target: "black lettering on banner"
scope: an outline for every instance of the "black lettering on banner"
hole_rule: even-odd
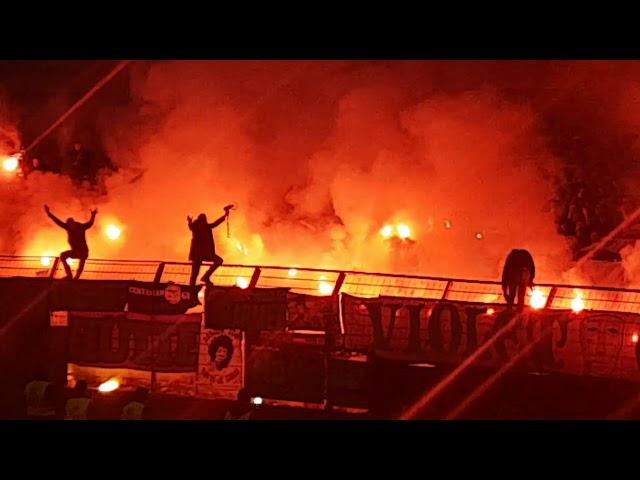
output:
[[[429,342],[431,348],[437,356],[439,358],[453,355],[457,353],[460,346],[462,334],[462,329],[458,309],[453,305],[446,303],[439,303],[433,309],[428,322]],[[445,338],[444,334],[443,323],[445,312],[449,312],[450,332],[450,338]],[[448,348],[445,347],[448,343]]]
[[[471,355],[478,347],[477,322],[477,317],[486,311],[486,308],[470,307],[466,307],[464,310],[466,314],[466,329],[467,342],[465,356]]]
[[[379,301],[369,301],[364,303],[368,311],[372,325],[373,335],[373,348],[380,350],[388,350],[388,346],[384,334],[382,322],[382,303]]]
[[[407,349],[408,354],[414,355],[422,353],[422,348],[420,338],[420,315],[425,306],[424,304],[414,304],[405,306],[409,312],[409,335]]]
[[[84,317],[70,314],[69,328],[68,361],[75,364],[108,368],[129,368],[148,369],[153,368],[159,371],[196,371],[198,359],[199,316],[179,316],[174,323],[154,321],[152,316],[149,320],[130,319],[124,314],[98,316],[94,315]]]
[[[404,306],[401,304],[386,304],[390,311],[390,317],[389,324],[387,330],[386,341],[386,345],[389,346],[391,345],[391,341],[393,334],[395,326],[397,313],[399,309]]]
[[[508,310],[503,310],[502,312],[498,313],[491,333],[491,338],[494,338],[494,349],[502,362],[507,362],[509,358],[505,343],[506,336],[510,335],[511,339],[517,342],[517,339],[514,328],[509,329],[496,336],[500,331],[510,323],[516,313]]]

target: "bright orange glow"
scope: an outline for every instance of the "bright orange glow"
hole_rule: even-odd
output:
[[[13,156],[9,156],[11,157],[8,157],[3,160],[2,165],[3,169],[7,172],[12,172],[16,171],[19,165],[19,161],[17,157]]]
[[[112,392],[118,389],[120,385],[120,383],[117,378],[112,378],[101,384],[98,388],[99,391],[104,393],[111,392]]]
[[[540,309],[545,307],[547,300],[543,292],[536,288],[531,292],[529,303],[532,308],[536,309]]]
[[[49,256],[45,254],[40,258],[40,262],[42,266],[48,267],[51,266],[52,260],[51,256]]]
[[[580,294],[576,294],[576,295],[571,302],[571,308],[573,312],[578,313],[585,309],[585,303],[583,299],[578,295]]]
[[[245,245],[238,241],[236,241],[236,249],[244,255],[246,256],[249,254],[248,250]]]
[[[493,315],[495,313],[495,309],[491,308],[488,308],[486,312],[487,315]]]
[[[198,293],[198,298],[201,302],[202,300],[203,302],[205,294],[203,289],[201,289]]]
[[[452,225],[451,221],[447,220],[445,220],[444,223],[444,225],[446,229],[450,229],[452,226]]]
[[[483,233],[482,232],[478,232],[475,234],[475,238],[478,240],[482,240],[484,237]]]
[[[319,284],[318,288],[319,292],[323,295],[329,295],[333,293],[333,289],[332,285],[322,280]]]
[[[77,259],[67,258],[66,262],[69,266],[73,266],[74,265],[77,263]]]
[[[633,334],[631,339],[633,343],[638,343],[639,337],[637,333],[635,333]]]
[[[122,230],[121,228],[114,224],[110,224],[106,227],[105,232],[106,236],[111,240],[116,240],[121,237]]]
[[[244,277],[237,277],[236,282],[236,286],[238,286],[240,288],[244,289],[248,288],[249,284],[249,281]]]
[[[399,224],[396,226],[396,230],[398,234],[398,236],[402,239],[406,239],[410,237],[411,235],[411,231],[409,226],[405,224]]]
[[[291,277],[295,277],[297,274],[297,270],[294,268],[292,268],[288,270],[288,276]]]
[[[263,398],[261,397],[255,397],[251,399],[251,401],[254,405],[259,406],[263,404]]]
[[[385,238],[389,238],[392,236],[393,232],[393,228],[391,225],[387,224],[380,230],[380,234]]]

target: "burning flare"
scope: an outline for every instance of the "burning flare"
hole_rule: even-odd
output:
[[[106,227],[105,232],[106,236],[111,240],[116,240],[120,238],[122,232],[121,228],[114,224],[110,224]]]
[[[15,172],[17,169],[19,165],[19,161],[17,157],[15,156],[12,156],[5,158],[2,163],[2,165],[3,169],[7,172]]]
[[[318,288],[319,292],[323,295],[330,295],[333,293],[333,289],[332,285],[325,281],[320,281]]]
[[[237,277],[236,282],[236,286],[237,286],[242,289],[244,289],[248,288],[249,284],[249,281],[244,277]]]
[[[101,384],[98,388],[99,392],[105,393],[112,392],[116,390],[120,387],[120,383],[118,379],[114,378],[112,378]]]
[[[391,225],[387,224],[380,230],[380,234],[385,238],[389,238],[392,236],[393,232],[393,228]]]
[[[536,288],[531,292],[530,299],[530,306],[535,309],[540,309],[544,308],[546,304],[546,300],[547,300],[542,291]]]
[[[576,292],[574,297],[572,301],[571,302],[571,308],[573,312],[578,313],[585,309],[585,303],[583,299],[581,298],[580,294]]]
[[[399,224],[396,226],[396,230],[398,234],[398,236],[402,239],[406,239],[410,237],[411,235],[411,230],[409,226],[405,224]]]

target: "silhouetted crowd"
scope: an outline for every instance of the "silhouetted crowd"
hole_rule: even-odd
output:
[[[559,217],[557,220],[559,233],[572,239],[572,248],[575,259],[579,258],[585,254],[623,221],[625,214],[621,206],[626,203],[626,199],[614,178],[602,172],[591,172],[587,174],[579,170],[571,170],[568,175],[568,182],[559,189],[557,204]],[[619,255],[615,252],[601,252],[594,259],[599,260],[620,261]]]
[[[53,154],[45,158],[35,155],[29,156],[22,159],[21,166],[21,171],[25,178],[36,171],[50,172],[68,176],[73,182],[77,186],[83,185],[92,187],[96,186],[99,180],[99,174],[102,169],[114,169],[113,165],[109,159],[101,152],[92,150],[87,148],[81,142],[76,142],[72,146],[66,153],[60,156]]]

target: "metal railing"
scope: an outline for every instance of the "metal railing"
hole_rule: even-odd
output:
[[[409,275],[278,266],[238,265],[222,265],[212,277],[213,285],[270,288],[279,287],[290,288],[291,292],[325,296],[342,293],[363,297],[391,296],[418,299],[459,301],[472,303],[505,304],[500,283],[496,281],[460,279]],[[547,308],[564,310],[571,309],[575,297],[581,297],[585,309],[613,312],[640,313],[640,290],[592,286],[541,284],[535,287],[543,294]],[[192,264],[185,262],[169,262],[145,260],[122,260],[88,259],[82,278],[89,280],[129,280],[171,282],[184,284],[189,282]],[[27,277],[64,278],[64,269],[58,257],[0,256],[0,277]],[[202,274],[210,265],[204,264],[198,274]],[[70,265],[75,270],[77,260]]]

